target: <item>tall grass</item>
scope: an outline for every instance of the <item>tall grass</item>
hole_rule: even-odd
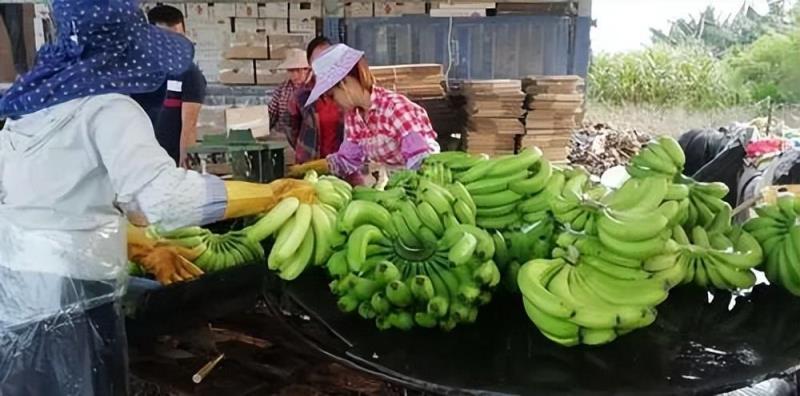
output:
[[[700,47],[656,45],[640,51],[610,55],[601,54],[594,57],[589,73],[589,95],[592,100],[608,105],[645,104],[666,107],[680,107],[702,109],[726,107],[737,104],[749,96],[736,84],[732,84],[727,75],[725,66],[710,53]]]

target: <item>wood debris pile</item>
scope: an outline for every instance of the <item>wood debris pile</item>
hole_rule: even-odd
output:
[[[596,175],[600,175],[608,169],[618,165],[624,165],[652,138],[647,134],[633,130],[623,131],[606,124],[596,124],[594,125],[586,125],[572,134],[570,143],[568,160],[573,164],[583,165],[587,170]]]

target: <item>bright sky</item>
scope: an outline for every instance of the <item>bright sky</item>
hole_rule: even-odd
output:
[[[716,9],[724,15],[736,13],[745,1],[761,13],[767,11],[767,0],[593,0],[592,14],[598,26],[592,29],[592,49],[596,52],[618,52],[638,49],[644,44],[649,43],[650,35],[650,26],[664,30],[669,27],[670,21],[690,15],[697,15],[709,5],[713,5]]]

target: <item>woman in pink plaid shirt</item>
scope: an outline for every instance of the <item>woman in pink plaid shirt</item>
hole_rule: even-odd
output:
[[[344,120],[346,137],[338,152],[330,155],[326,158],[291,167],[289,171],[290,176],[301,176],[310,170],[325,173],[330,172],[340,177],[352,180],[354,175],[360,175],[366,163],[378,164],[393,168],[416,169],[427,156],[440,150],[431,122],[425,110],[401,94],[376,86],[363,53],[341,43],[330,48],[313,62],[312,66],[316,79],[316,83],[305,105],[311,105],[323,95],[329,95],[345,112]]]

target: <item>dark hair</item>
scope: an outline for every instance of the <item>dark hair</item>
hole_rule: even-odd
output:
[[[159,5],[150,10],[147,15],[149,22],[154,25],[157,24],[162,24],[170,26],[173,26],[185,23],[183,13],[178,9],[174,7],[166,5]]]
[[[329,45],[329,46],[333,44],[327,37],[323,36],[317,36],[309,42],[306,52],[307,54],[307,60],[311,61],[312,54],[319,46],[324,45]]]

